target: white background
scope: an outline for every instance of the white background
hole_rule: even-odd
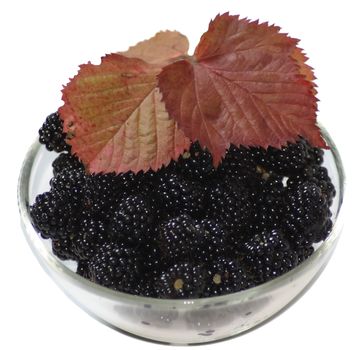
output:
[[[164,346],[134,339],[114,331],[91,318],[69,300],[43,271],[28,247],[20,228],[16,199],[16,185],[22,159],[46,116],[61,105],[61,87],[76,73],[78,65],[90,60],[96,63],[103,54],[125,49],[139,41],[150,37],[162,29],[176,29],[189,37],[192,51],[211,19],[218,13],[228,12],[280,25],[284,32],[301,39],[301,44],[310,58],[309,64],[315,68],[319,94],[319,120],[329,130],[340,150],[347,172],[348,214],[344,231],[336,251],[328,266],[317,282],[299,301],[283,314],[262,327],[245,335],[224,342],[203,346],[207,349],[249,348],[296,349],[330,349],[338,347],[354,348],[354,324],[353,315],[355,310],[354,265],[354,235],[351,217],[353,192],[352,184],[354,169],[354,69],[354,12],[351,7],[352,1],[276,1],[270,0],[220,1],[133,1],[38,1],[2,1],[0,7],[0,161],[1,167],[0,178],[0,349],[85,349],[137,347],[148,349],[160,349]]]

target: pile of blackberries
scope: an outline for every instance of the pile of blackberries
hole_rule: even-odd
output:
[[[266,282],[290,270],[309,257],[314,252],[314,244],[324,240],[332,229],[330,207],[336,191],[323,164],[323,150],[313,147],[304,139],[280,149],[231,146],[218,168],[213,168],[211,155],[196,142],[176,161],[156,172],[113,174],[88,174],[79,159],[70,153],[70,146],[66,143],[59,114],[55,113],[48,117],[40,130],[40,141],[50,150],[61,152],[53,163],[53,177],[50,182],[51,190],[38,195],[30,209],[33,225],[43,238],[51,239],[53,253],[61,259],[71,259],[78,262],[77,273],[99,284],[125,293],[161,298],[194,298],[214,296],[235,292]]]

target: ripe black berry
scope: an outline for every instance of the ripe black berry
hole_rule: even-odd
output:
[[[79,209],[75,202],[71,202],[69,197],[53,192],[46,192],[37,196],[34,204],[30,208],[30,212],[35,229],[41,234],[43,238],[55,238],[53,239],[65,238],[67,235],[75,230],[77,222],[76,217],[77,212]]]
[[[298,256],[296,252],[292,250],[281,251],[277,250],[270,254],[266,255],[259,256],[255,255],[249,255],[243,260],[246,267],[247,272],[251,275],[253,280],[255,284],[260,284],[266,282],[287,272],[297,266],[298,262]]]
[[[83,165],[77,157],[68,153],[60,153],[56,159],[55,159],[52,164],[54,177],[63,171],[69,172],[78,169],[84,170],[84,166]]]
[[[304,182],[303,184],[298,186],[295,190],[291,191],[286,199],[285,211],[283,219],[283,231],[292,244],[298,247],[309,247],[317,241],[318,233],[322,231],[331,214],[328,207],[326,198],[322,193],[321,189],[315,184],[311,182]]]
[[[184,214],[162,223],[158,228],[157,232],[158,242],[162,257],[171,261],[176,261],[189,260],[194,250],[194,242],[198,241],[198,237],[200,237],[200,227],[196,225],[196,221],[186,214]]]
[[[251,287],[252,283],[246,272],[241,265],[235,259],[220,257],[219,259],[214,261],[208,265],[207,272],[206,284],[204,292],[204,296],[208,297],[220,295],[237,292],[244,289]]]
[[[243,244],[241,245],[240,249],[245,255],[243,260],[246,266],[246,268],[253,277],[253,279],[257,284],[265,282],[286,272],[295,267],[298,263],[298,255],[291,248],[289,243],[279,229],[270,231],[264,231],[253,236]]]
[[[137,252],[131,248],[127,248],[121,244],[113,243],[104,243],[91,258],[88,262],[89,276],[92,281],[109,288],[129,293],[131,292],[135,285],[135,281],[139,280],[140,264]]]
[[[69,260],[67,259],[76,260],[76,256],[74,252],[73,251],[72,242],[70,238],[68,237],[64,238],[53,239],[52,242],[52,250],[55,255],[59,258],[63,260]]]
[[[44,144],[49,151],[53,151],[59,152],[66,151],[70,150],[70,147],[65,141],[66,134],[63,131],[63,123],[59,116],[58,111],[49,115],[42,126],[39,130],[39,143]]]
[[[154,220],[154,214],[149,204],[148,200],[141,195],[130,195],[130,196],[123,198],[114,211],[109,225],[109,229],[114,239],[121,241],[125,241],[133,243],[137,243],[146,236],[148,235],[151,228],[151,225]]]
[[[207,263],[213,259],[217,259],[228,254],[228,247],[230,236],[230,232],[226,229],[220,224],[210,219],[205,219],[200,222],[196,221],[195,224],[198,228],[198,229],[191,242],[190,245],[194,249],[191,253],[195,261]]]
[[[182,178],[180,175],[168,172],[162,172],[161,175],[157,180],[156,194],[157,200],[160,204],[160,207],[169,213],[176,214],[185,213],[197,218],[202,213],[204,206],[204,194],[202,186],[187,179]]]
[[[276,229],[269,231],[265,231],[256,234],[241,244],[241,251],[248,255],[260,256],[264,255],[268,255],[272,253],[276,250],[286,251],[290,248],[288,241],[284,238],[280,231]]]
[[[262,164],[264,166],[269,170],[273,171],[279,174],[285,175],[291,173],[298,173],[307,165],[307,161],[309,157],[309,152],[308,154],[310,148],[307,142],[303,139],[302,139],[295,143],[289,143],[288,146],[285,146],[280,149],[269,147],[267,151],[267,154],[264,158]]]
[[[206,187],[206,216],[221,224],[222,225],[233,234],[237,234],[244,230],[247,224],[250,213],[250,207],[251,207],[247,190],[240,186],[231,187],[227,184],[219,182],[211,182]]]
[[[83,219],[78,230],[72,234],[72,250],[78,260],[83,260],[88,259],[93,256],[100,247],[104,243],[109,240],[109,235],[108,231],[103,222],[97,219],[90,217],[88,217]]]
[[[194,265],[189,262],[184,262],[175,264],[162,273],[157,282],[157,296],[160,298],[197,298],[201,296],[205,285],[205,271],[201,265]]]

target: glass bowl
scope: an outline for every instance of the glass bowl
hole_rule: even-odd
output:
[[[178,300],[167,300],[136,296],[111,290],[91,282],[75,273],[76,263],[69,261],[62,261],[52,254],[50,241],[41,239],[32,226],[28,206],[33,203],[36,195],[49,189],[49,180],[52,176],[51,164],[56,155],[48,151],[37,142],[32,145],[25,158],[20,174],[18,188],[18,202],[23,231],[33,252],[44,269],[70,298],[93,317],[114,328],[132,335],[159,342],[182,345],[204,343],[224,339],[244,332],[270,319],[288,307],[307,291],[323,270],[332,255],[342,229],[343,220],[342,207],[344,192],[344,173],[340,157],[334,144],[327,132],[323,128],[322,133],[331,149],[325,152],[325,165],[336,189],[336,195],[331,209],[334,226],[328,238],[318,246],[314,254],[294,269],[283,275],[256,287],[228,295],[198,299]]]

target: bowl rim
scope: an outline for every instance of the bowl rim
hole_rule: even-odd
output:
[[[89,290],[93,293],[114,301],[146,305],[158,305],[163,308],[187,308],[203,306],[210,303],[217,304],[223,304],[227,302],[233,302],[238,303],[247,300],[252,300],[255,296],[259,297],[266,294],[270,291],[282,286],[293,280],[296,276],[300,275],[322,255],[326,252],[328,248],[336,242],[341,230],[343,224],[344,202],[345,187],[346,183],[343,164],[339,153],[332,139],[324,127],[320,126],[323,137],[328,145],[333,157],[339,177],[339,201],[337,210],[334,217],[332,230],[326,240],[322,242],[316,251],[306,260],[288,272],[269,281],[248,289],[237,292],[219,296],[188,299],[164,299],[135,295],[114,290],[108,288],[95,283],[79,275],[71,270],[66,266],[45,247],[43,240],[32,225],[31,218],[29,212],[29,204],[28,200],[30,177],[31,172],[34,161],[38,152],[42,146],[37,139],[33,142],[26,154],[19,175],[17,191],[17,198],[22,228],[25,236],[32,250],[44,269],[49,273],[49,269],[48,264],[59,273],[63,275],[78,287]],[[44,265],[41,260],[47,262]]]

